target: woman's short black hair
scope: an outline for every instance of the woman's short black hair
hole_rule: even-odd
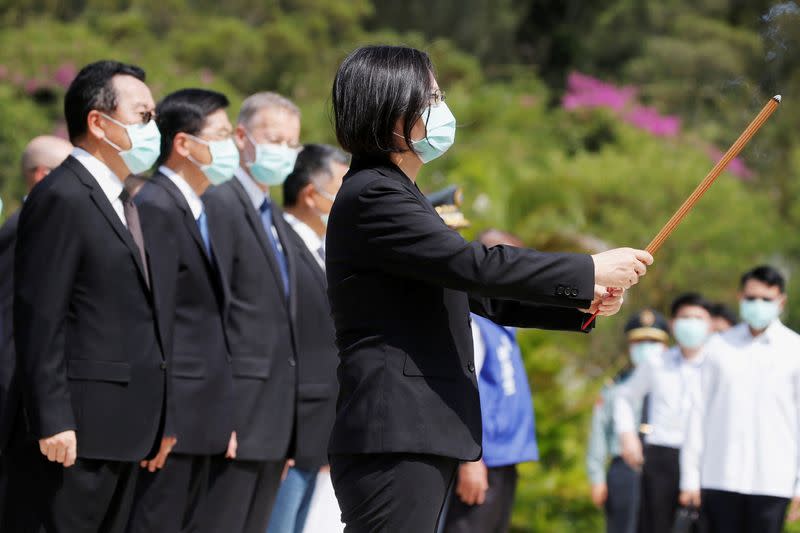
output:
[[[785,292],[785,280],[782,274],[774,267],[767,265],[761,265],[743,274],[740,281],[740,289],[743,289],[748,280],[754,280],[760,281],[770,287],[777,286],[782,294]]]
[[[356,158],[373,158],[386,159],[390,153],[404,151],[397,146],[397,138],[393,134],[397,119],[404,119],[403,136],[407,144],[411,146],[411,128],[429,105],[432,91],[433,64],[426,53],[407,46],[363,46],[350,53],[339,67],[333,84],[332,97],[336,136],[341,147]]]
[[[686,293],[679,296],[673,300],[670,311],[672,318],[675,318],[678,313],[682,308],[690,306],[703,308],[710,312],[711,303],[698,293]]]
[[[117,106],[117,95],[111,80],[118,75],[128,75],[145,82],[145,72],[140,67],[109,60],[102,60],[87,65],[82,68],[70,85],[66,93],[64,101],[64,112],[70,141],[74,144],[88,131],[87,118],[90,111],[95,110],[107,113],[114,111]]]
[[[229,104],[229,100],[224,94],[214,91],[203,89],[189,88],[179,90],[166,96],[156,107],[156,122],[161,134],[161,149],[157,164],[162,164],[168,159],[172,152],[174,138],[179,133],[187,133],[196,136],[205,126],[206,118],[217,110],[227,108]]]

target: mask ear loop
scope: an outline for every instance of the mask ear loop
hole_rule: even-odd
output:
[[[122,123],[111,117],[104,112],[100,112],[100,115],[115,124],[121,127],[126,131],[126,135],[128,136],[131,147],[133,147],[133,143],[127,130],[127,127]],[[119,146],[113,142],[104,134],[103,141],[105,142],[121,153],[121,152],[125,151]]]
[[[202,164],[195,159],[189,152],[187,159],[198,167],[202,172],[202,168],[214,163],[214,158],[210,148],[210,141],[205,140],[198,137],[189,133],[183,132],[183,133],[197,142],[203,144],[209,148],[209,154],[211,158],[211,163],[207,164]]]

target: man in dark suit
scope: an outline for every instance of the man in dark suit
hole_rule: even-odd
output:
[[[294,322],[298,359],[297,450],[294,463],[280,487],[267,532],[302,531],[313,493],[319,468],[327,464],[327,444],[335,415],[335,401],[337,388],[336,371],[338,361],[333,324],[330,316],[324,268],[325,264],[324,241],[328,215],[349,163],[347,155],[332,146],[312,144],[305,146],[299,155],[294,169],[283,185],[284,219],[289,223],[298,242],[297,285],[298,307]]]
[[[159,104],[156,111],[162,142],[158,171],[141,189],[135,200],[142,217],[143,232],[151,251],[150,261],[159,326],[168,360],[167,413],[162,444],[155,458],[142,464],[147,470],[139,476],[129,532],[221,531],[205,528],[204,512],[218,512],[219,500],[207,500],[211,457],[236,457],[236,435],[231,417],[232,383],[229,354],[223,321],[226,291],[215,255],[215,240],[209,235],[207,214],[200,196],[211,183],[230,179],[238,165],[238,153],[232,139],[233,128],[226,114],[228,100],[223,94],[201,89],[184,89],[168,95]],[[232,523],[230,531],[239,531]]]
[[[13,301],[13,278],[14,250],[16,243],[16,233],[19,215],[18,211],[9,216],[0,229],[0,517],[2,516],[7,484],[7,468],[4,464],[5,458],[4,450],[15,418],[18,411],[19,389],[14,378],[16,364],[16,356],[13,340],[12,315]],[[27,187],[28,192],[52,170],[61,164],[70,154],[72,146],[69,142],[58,137],[46,135],[34,138],[26,147],[22,156],[22,171]]]
[[[301,305],[299,286],[310,281],[300,278],[302,259],[299,254],[302,246],[269,197],[269,186],[281,184],[294,167],[300,134],[300,112],[292,102],[274,93],[258,93],[246,99],[240,112],[235,137],[242,163],[232,180],[208,191],[203,198],[209,212],[210,231],[215,243],[215,255],[231,289],[227,321],[234,376],[235,404],[231,413],[237,430],[238,448],[236,460],[228,464],[212,464],[212,497],[231,500],[230,516],[221,514],[209,518],[209,524],[219,531],[229,529],[234,517],[246,517],[245,527],[236,531],[264,533],[287,458],[303,453],[296,415],[298,348],[294,324]]]
[[[137,462],[149,455],[158,441],[164,401],[165,367],[154,311],[147,258],[136,208],[129,199],[123,186],[125,176],[149,168],[158,152],[159,133],[151,119],[155,105],[140,68],[111,61],[99,61],[83,68],[69,87],[64,106],[70,139],[76,147],[69,158],[35,187],[22,206],[17,233],[14,294],[14,332],[24,413],[24,431],[16,431],[9,449],[11,465],[9,503],[2,530],[62,532],[88,531],[123,532],[128,519],[138,470]]]

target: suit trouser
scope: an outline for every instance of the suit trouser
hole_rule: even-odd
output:
[[[640,474],[628,466],[621,457],[615,456],[612,461],[607,474],[608,495],[605,506],[606,524],[606,533],[636,533],[639,503],[640,483]]]
[[[725,491],[704,489],[702,493],[702,502],[701,509],[707,520],[709,533],[780,533],[783,528],[789,498],[769,496],[751,495]]]
[[[676,513],[679,504],[678,500],[680,491],[680,450],[676,448],[652,445],[644,445],[644,464],[642,472],[638,529],[639,533],[670,533],[673,528]]]
[[[449,501],[449,508],[445,518],[444,533],[470,533],[474,532],[497,533],[506,533],[509,529],[518,476],[516,465],[488,468],[488,490],[486,491],[484,504],[478,505],[467,505],[451,490]]]
[[[193,533],[202,531],[202,516],[208,496],[208,489],[210,457],[206,455],[189,455],[177,453],[170,453],[162,469],[152,473],[144,469],[140,473],[136,488],[133,508],[127,533]]]
[[[335,455],[330,457],[332,482],[342,513],[342,521],[346,524],[345,533],[409,532],[422,533],[434,533],[446,496],[451,486],[458,463],[456,459],[434,455],[395,453],[391,454],[369,454]]]
[[[210,533],[265,533],[278,490],[285,461],[252,461],[227,459],[222,456],[214,456],[211,461],[211,469],[209,495],[204,520],[204,530]]]
[[[78,458],[73,466],[65,469],[61,464],[48,461],[41,453],[37,443],[26,443],[11,452],[10,460],[8,497],[4,521],[0,530],[17,533],[71,533],[88,531],[102,533],[124,533],[131,509],[139,467],[135,463]]]

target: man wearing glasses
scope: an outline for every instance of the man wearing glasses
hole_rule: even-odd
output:
[[[234,403],[230,414],[237,432],[238,447],[235,460],[212,461],[210,498],[224,503],[225,511],[207,517],[205,524],[209,531],[265,532],[285,464],[300,446],[297,414],[298,352],[296,323],[300,304],[298,287],[304,280],[298,272],[302,242],[295,238],[279,207],[270,198],[270,187],[281,186],[294,167],[299,148],[300,111],[289,99],[274,93],[265,92],[252,95],[243,102],[234,136],[240,157],[240,164],[233,179],[208,191],[203,199],[208,210],[210,232],[216,238],[214,253],[230,290],[226,321],[226,330],[231,351],[234,382]]]
[[[688,432],[681,454],[681,504],[700,506],[707,517],[712,533],[742,533],[749,532],[778,533],[782,531],[787,508],[791,500],[790,520],[797,519],[800,508],[800,350],[800,336],[782,324],[778,318],[786,303],[784,278],[774,267],[761,266],[743,274],[740,285],[740,311],[742,323],[711,339],[706,346],[700,391],[693,403]]]
[[[17,235],[14,293],[14,330],[23,410],[10,447],[9,505],[1,531],[83,531],[124,532],[128,519],[140,462],[156,450],[163,414],[166,366],[155,316],[148,260],[149,244],[143,238],[138,213],[122,183],[128,175],[147,171],[159,155],[160,133],[151,118],[155,105],[142,68],[113,61],[99,61],[82,68],[65,93],[64,111],[70,139],[75,147],[70,156],[34,188],[22,206]]]
[[[233,128],[226,112],[229,103],[224,94],[202,89],[183,89],[166,96],[157,107],[157,121],[162,137],[158,170],[135,197],[141,215],[144,235],[150,246],[150,260],[159,328],[163,336],[169,376],[165,425],[158,455],[140,465],[147,470],[140,473],[129,533],[203,531],[204,512],[218,511],[215,500],[208,500],[211,462],[236,457],[236,433],[229,413],[232,407],[232,377],[229,351],[224,328],[224,314],[227,292],[215,254],[217,241],[208,228],[209,217],[200,197],[210,185],[223,183],[231,178],[239,163],[239,155],[232,138]]]

